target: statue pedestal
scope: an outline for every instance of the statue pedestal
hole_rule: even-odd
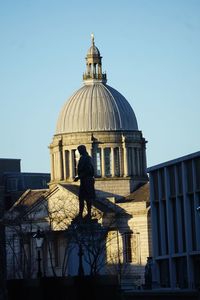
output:
[[[98,224],[98,219],[93,219],[86,216],[82,218],[78,216],[76,216],[72,221],[70,226],[75,224],[78,225],[91,225]]]

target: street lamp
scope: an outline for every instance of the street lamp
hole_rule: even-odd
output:
[[[37,278],[41,278],[42,277],[41,266],[41,258],[40,251],[43,243],[44,237],[44,235],[40,230],[39,228],[36,233],[33,236],[34,239],[35,237],[37,252],[37,259],[38,265]]]

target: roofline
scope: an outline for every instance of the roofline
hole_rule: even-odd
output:
[[[15,158],[0,158],[0,160],[12,160],[21,161],[21,159]]]
[[[24,175],[49,175],[50,177],[50,173],[46,173],[34,172],[27,172],[13,171],[14,172],[10,171],[5,171],[7,172],[2,172],[6,175],[19,175],[17,174]]]
[[[199,157],[200,157],[200,151],[196,152],[194,152],[194,153],[183,156],[180,157],[172,160],[167,161],[163,163],[158,164],[151,167],[147,168],[147,172],[149,173],[158,169],[162,168],[178,163],[188,160],[193,159]]]
[[[81,134],[86,133],[90,134],[97,133],[103,133],[107,132],[111,133],[115,132],[114,133],[118,132],[119,133],[125,133],[136,132],[140,132],[142,135],[142,130],[136,129],[115,129],[117,130],[111,129],[113,130],[95,130],[81,131],[65,132],[59,133],[55,133],[54,136],[61,136],[65,134]]]

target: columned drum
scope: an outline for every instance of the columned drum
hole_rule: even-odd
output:
[[[137,120],[134,112],[131,106],[124,96],[115,89],[107,85],[107,78],[106,74],[102,72],[102,58],[99,51],[94,42],[94,38],[92,38],[92,44],[87,53],[86,60],[86,71],[83,76],[84,85],[74,93],[64,105],[61,111],[57,122],[56,131],[52,142],[50,146],[51,158],[51,184],[68,182],[72,182],[77,173],[77,164],[76,149],[81,144],[85,145],[89,154],[93,157],[95,171],[96,183],[103,180],[104,184],[103,188],[106,190],[108,186],[117,185],[121,184],[115,180],[123,179],[129,186],[127,193],[131,192],[133,188],[141,182],[147,182],[146,165],[146,142],[138,128]]]

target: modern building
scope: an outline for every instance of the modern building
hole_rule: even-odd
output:
[[[197,209],[200,205],[200,151],[192,154],[188,155],[148,168],[150,180],[150,194],[151,206],[152,228],[152,237],[154,269],[154,281],[159,286],[164,288],[168,287],[173,288],[200,288],[200,216]]]
[[[7,298],[6,295],[6,284],[5,280],[7,276],[6,271],[6,251],[5,246],[6,242],[5,233],[5,224],[2,220],[6,211],[9,210],[19,197],[28,189],[32,188],[43,189],[48,187],[47,184],[50,180],[50,174],[44,173],[25,173],[21,171],[20,159],[0,158],[0,266],[1,264],[0,273],[0,286],[1,284],[0,293],[0,298],[3,299]]]
[[[93,223],[97,234],[91,238],[91,227],[86,227],[89,231],[85,232],[84,236],[92,240],[96,247],[97,236],[102,249],[97,250],[103,256],[97,260],[102,263],[97,267],[101,274],[111,273],[120,274],[121,279],[125,281],[129,279],[132,285],[144,285],[144,271],[147,257],[151,255],[150,234],[149,186],[146,165],[146,142],[138,126],[134,111],[124,96],[115,89],[107,85],[107,75],[102,72],[102,58],[92,36],[91,46],[86,54],[86,71],[83,76],[84,85],[73,94],[64,105],[58,118],[55,135],[50,145],[51,167],[51,178],[48,191],[30,190],[24,193],[21,197],[9,211],[10,220],[19,220],[22,225],[21,229],[26,235],[26,246],[20,244],[14,231],[9,228],[6,234],[11,244],[15,244],[21,256],[29,257],[29,264],[26,270],[21,270],[15,261],[11,260],[13,248],[7,249],[8,257],[8,273],[10,278],[24,276],[28,271],[29,276],[35,276],[37,266],[34,265],[34,244],[31,238],[38,227],[45,233],[45,240],[42,251],[43,269],[46,276],[62,276],[77,275],[80,255],[81,251],[77,247],[75,239],[78,233],[73,221],[78,213],[78,191],[79,183],[74,182],[78,158],[76,149],[81,144],[85,145],[94,162],[95,172],[95,182],[96,198],[93,204]],[[86,274],[93,272],[91,268],[91,255],[95,252],[87,249],[85,239],[83,247],[83,266]],[[90,252],[90,260],[86,257]],[[48,238],[54,236],[53,240]],[[78,244],[80,248],[80,238]],[[97,261],[96,256],[93,261]]]
[[[28,189],[44,189],[48,188],[48,184],[50,181],[50,174],[48,173],[21,172],[21,159],[0,158],[0,186],[3,199],[3,205],[5,210],[9,209],[20,196]]]

